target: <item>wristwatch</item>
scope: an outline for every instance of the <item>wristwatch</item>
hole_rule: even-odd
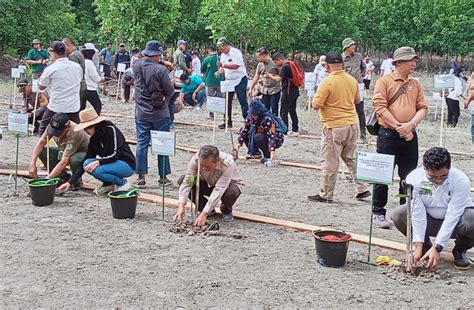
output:
[[[416,129],[417,126],[417,122],[414,120],[412,120],[411,123]]]
[[[442,246],[438,244],[437,245],[436,243],[435,248],[438,253],[441,253],[443,250],[443,246]]]

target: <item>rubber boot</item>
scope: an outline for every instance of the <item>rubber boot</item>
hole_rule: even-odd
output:
[[[455,246],[452,251],[454,258],[454,264],[457,269],[462,270],[467,270],[469,269],[471,265],[470,260],[466,253],[468,249],[472,248],[474,244],[474,240],[465,237],[460,235],[458,235],[455,241]]]

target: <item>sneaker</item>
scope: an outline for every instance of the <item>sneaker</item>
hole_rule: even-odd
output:
[[[160,186],[165,186],[165,187],[172,184],[172,180],[171,182],[168,178],[164,177],[162,178],[160,178],[158,182]]]
[[[223,212],[222,217],[222,221],[225,222],[232,222],[234,219],[233,215],[231,214],[233,213],[229,213],[225,214]]]
[[[225,129],[226,127],[225,128],[225,123],[221,124],[217,127],[220,129]],[[232,127],[232,122],[228,122],[228,128],[232,128],[233,126]]]
[[[76,182],[72,184],[71,189],[73,191],[78,191],[82,189],[83,182],[81,181],[83,180],[80,180],[76,181]]]
[[[367,191],[362,192],[357,194],[356,197],[357,200],[361,200],[370,196],[371,195],[370,191],[367,190]]]
[[[201,107],[197,106],[199,107],[194,108],[194,110],[199,112],[200,110],[201,112]]]
[[[143,178],[139,178],[133,182],[132,185],[134,187],[136,187],[142,189],[146,187],[146,180]]]
[[[123,185],[117,186],[116,191],[127,191],[132,187],[130,183],[129,184],[128,180],[125,180],[125,183]]]
[[[105,195],[115,190],[115,185],[113,184],[107,184],[102,183],[101,185],[96,186],[95,191],[94,189],[94,194],[95,194],[100,197],[101,196]]]
[[[454,265],[456,269],[462,270],[466,270],[470,269],[471,265],[470,259],[467,255],[466,250],[459,249],[455,246],[452,251],[454,258]]]
[[[291,136],[296,137],[300,135],[299,132],[290,131],[286,134],[289,136]]]
[[[381,214],[374,214],[373,217],[374,222],[377,226],[378,227],[384,229],[388,229],[391,227],[391,223],[386,219],[385,215]]]
[[[319,195],[320,194],[316,194],[316,195],[306,197],[311,201],[320,202],[329,203],[333,203],[333,200],[331,199],[324,198]]]
[[[256,154],[247,154],[245,157],[246,160],[255,159],[260,159],[262,158],[262,154],[260,153]]]
[[[263,164],[264,164],[268,162],[271,162],[271,158],[268,158],[264,157],[259,161]]]

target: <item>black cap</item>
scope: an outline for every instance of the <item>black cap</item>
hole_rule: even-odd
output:
[[[53,41],[50,45],[50,49],[54,52],[61,54],[65,53],[65,46],[63,42],[61,41]]]
[[[57,137],[61,135],[69,123],[69,118],[67,114],[63,113],[57,113],[52,117],[49,125],[47,129],[47,135],[51,137],[55,136]]]
[[[342,56],[340,53],[333,51],[331,51],[326,54],[326,61],[328,64],[332,64],[343,63]]]

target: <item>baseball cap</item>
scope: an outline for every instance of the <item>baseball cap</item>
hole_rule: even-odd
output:
[[[50,45],[50,49],[54,52],[61,54],[65,52],[65,46],[63,42],[61,41],[53,41]]]
[[[331,51],[326,54],[326,61],[328,64],[332,64],[343,63],[342,57],[340,53],[333,51]]]
[[[226,44],[227,45],[229,45],[229,42],[226,37],[220,37],[217,42],[216,45],[218,47],[220,47]]]
[[[55,136],[57,137],[61,135],[69,123],[69,118],[67,114],[63,113],[58,113],[52,116],[50,123],[47,128],[47,135],[51,137]]]
[[[184,44],[186,44],[188,43],[184,40],[181,39],[177,41],[177,46]]]
[[[125,47],[125,43],[120,43],[119,47]]]

